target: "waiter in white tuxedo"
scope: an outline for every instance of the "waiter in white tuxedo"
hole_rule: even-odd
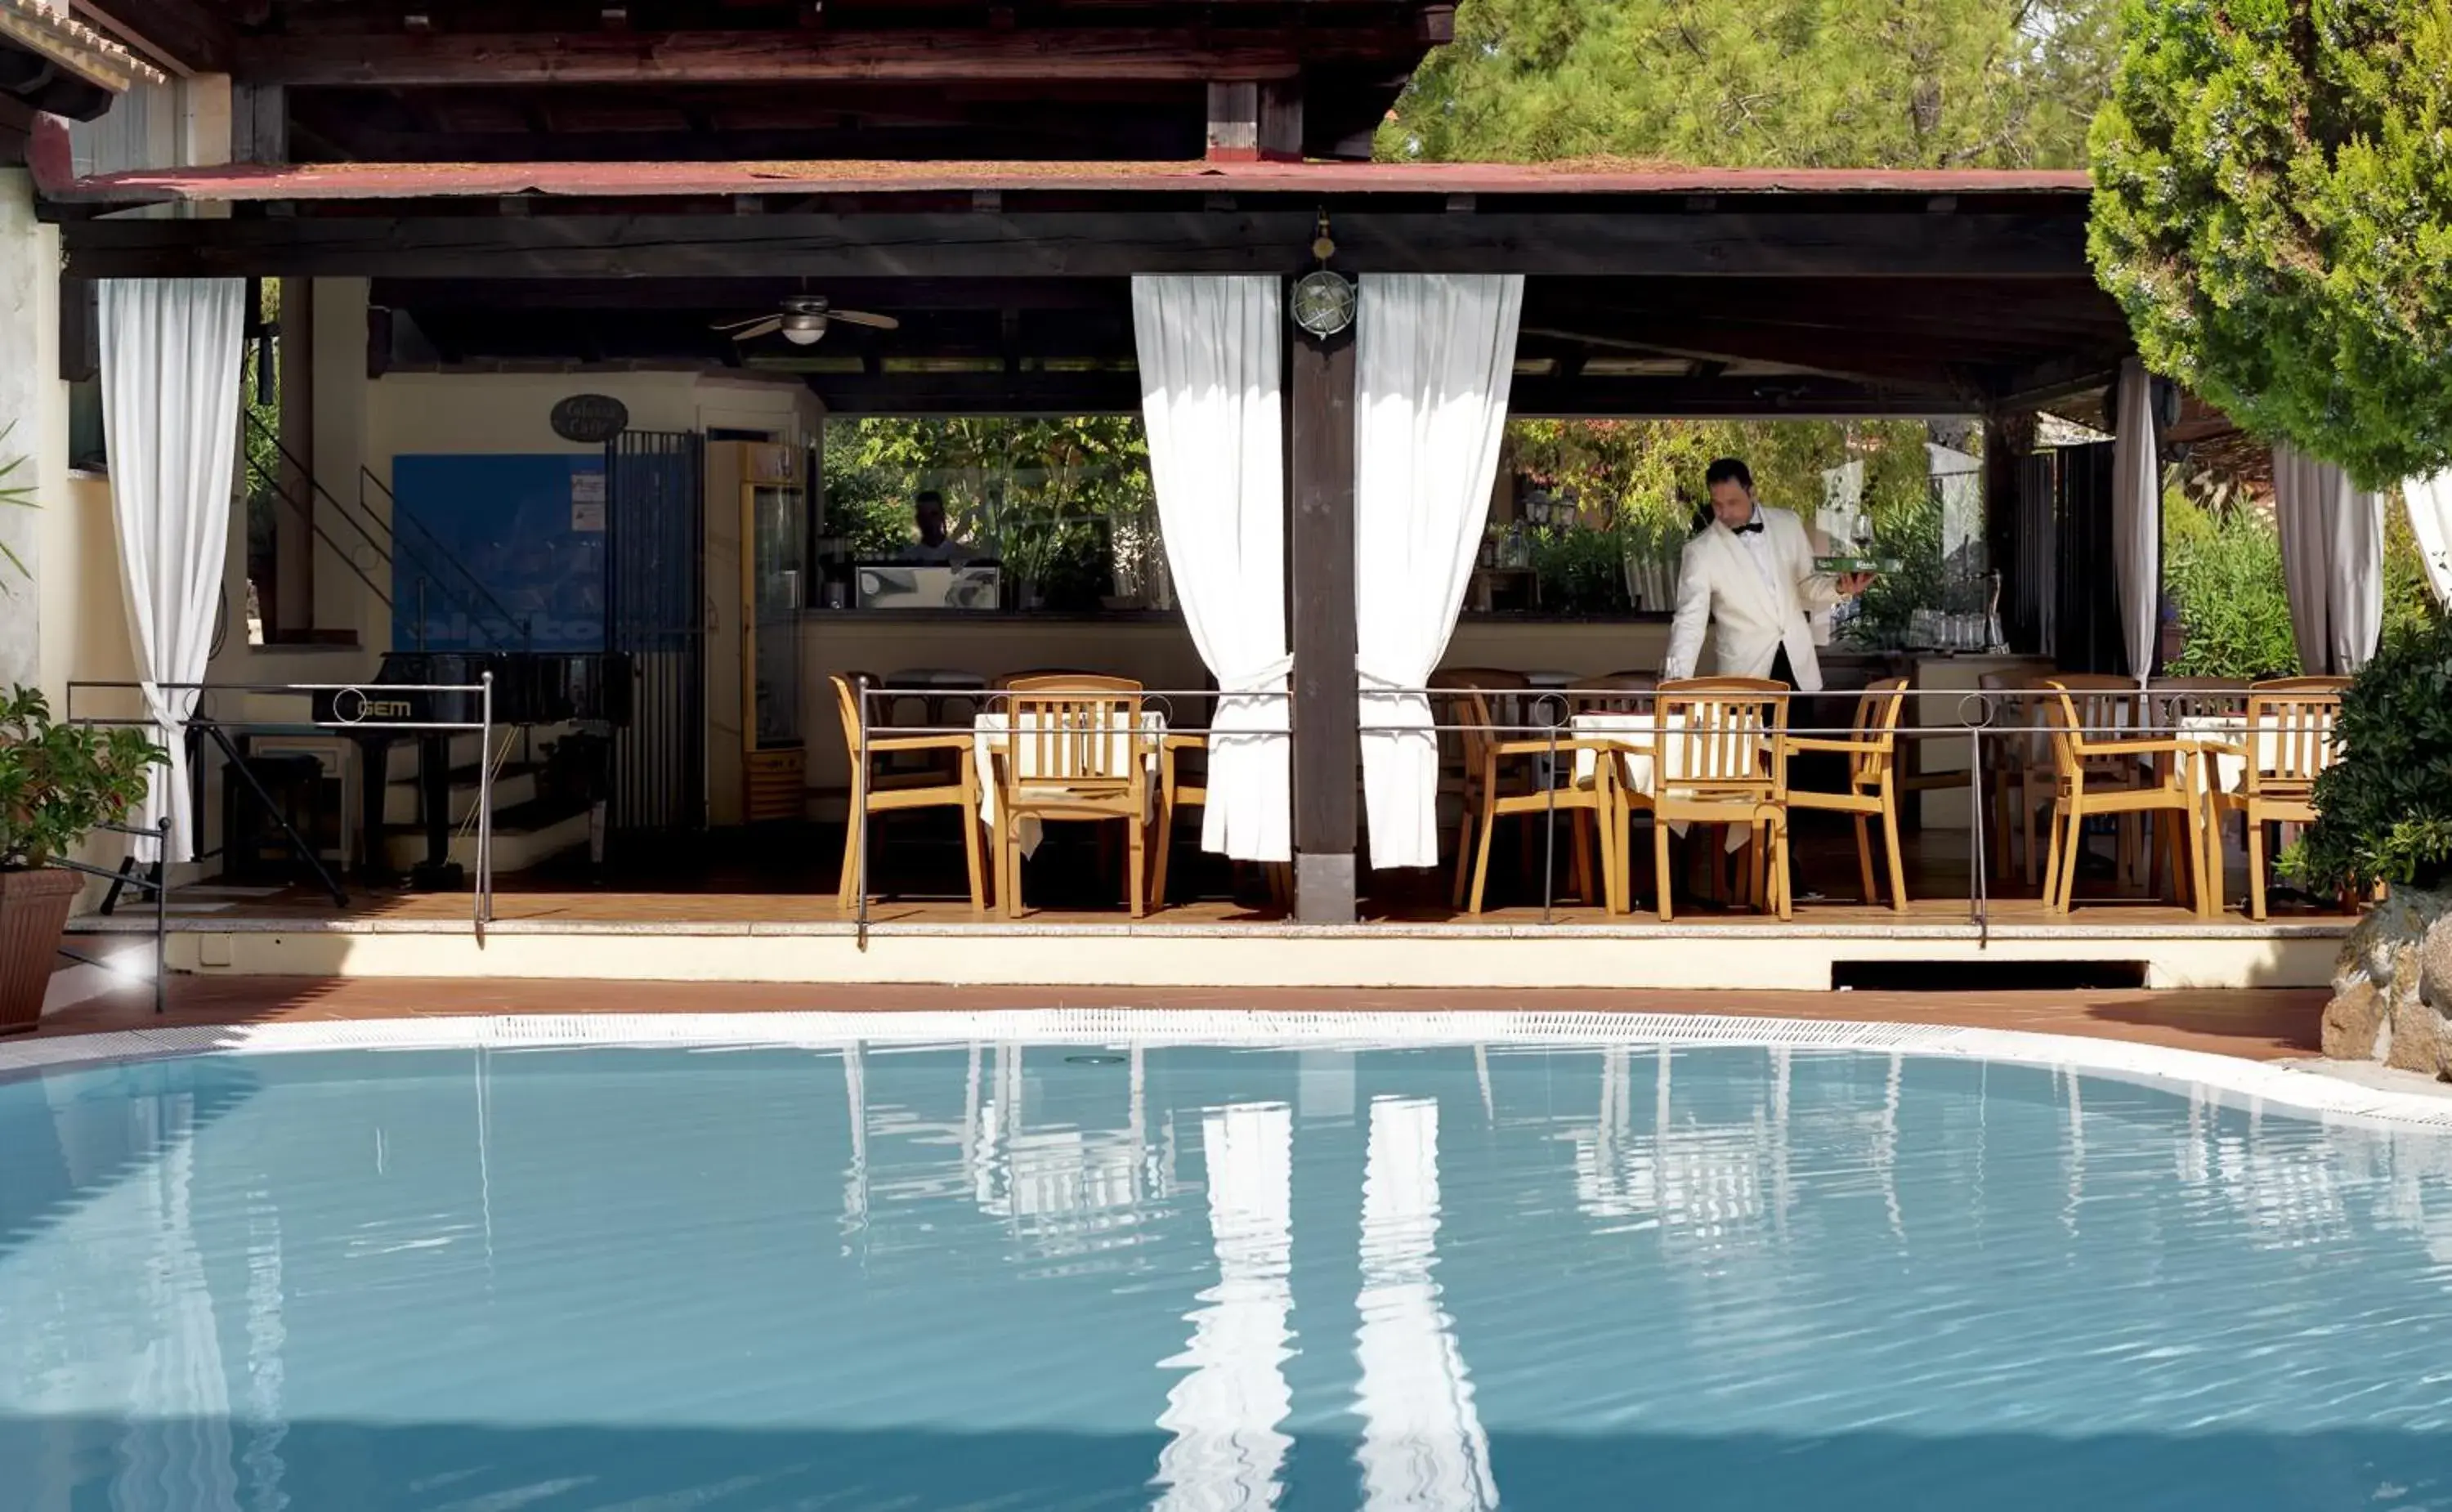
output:
[[[1819,693],[1823,685],[1809,613],[1832,607],[1869,584],[1869,575],[1836,577],[1815,571],[1812,539],[1797,515],[1756,502],[1750,470],[1742,460],[1725,457],[1710,463],[1706,476],[1712,519],[1685,546],[1664,680],[1693,677],[1708,629],[1720,675],[1775,678],[1803,693]]]

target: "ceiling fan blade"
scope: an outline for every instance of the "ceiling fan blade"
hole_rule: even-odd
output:
[[[757,324],[761,321],[775,318],[772,314],[748,317],[738,321],[711,324],[709,328],[717,332],[735,330]]]
[[[732,330],[732,339],[737,342],[747,342],[772,333],[781,328],[782,317],[777,316],[763,318],[745,324],[744,327]]]
[[[835,321],[886,330],[899,329],[900,321],[893,317],[868,312],[835,308],[828,311],[828,318]]]

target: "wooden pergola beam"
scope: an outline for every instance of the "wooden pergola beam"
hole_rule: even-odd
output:
[[[227,16],[196,0],[70,0],[73,12],[110,32],[180,76],[228,70],[234,35]]]
[[[352,276],[453,278],[1061,277],[1123,276],[1159,266],[1182,272],[1297,272],[1307,264],[1316,218],[1304,208],[1257,211],[1123,210],[1073,212],[709,215],[530,214],[514,217],[345,215],[264,219],[72,222],[62,228],[70,268],[79,276]],[[2063,278],[2084,260],[2082,217],[2010,213],[1934,217],[1799,210],[1775,214],[1422,213],[1350,210],[1335,220],[1339,266],[1354,270],[1580,275],[1650,273],[1725,278],[1789,276],[1968,279]]]
[[[238,82],[303,87],[464,87],[743,83],[1010,81],[1034,83],[1275,81],[1296,79],[1304,65],[1370,58],[1410,63],[1422,50],[1410,27],[1346,27],[1289,32],[1109,28],[855,31],[822,30],[587,31],[477,34],[268,35],[239,40],[231,70]]]

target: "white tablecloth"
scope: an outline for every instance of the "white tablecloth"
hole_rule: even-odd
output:
[[[1007,713],[979,714],[974,720],[974,757],[980,783],[980,819],[994,831],[999,821],[1002,763],[1012,750]],[[1142,758],[1151,775],[1145,789],[1148,817],[1154,817],[1161,740],[1167,729],[1163,716],[1156,710],[1143,710],[1141,719]],[[1034,854],[1042,836],[1043,826],[1034,817],[1023,815],[1018,834],[1024,855]],[[1026,739],[1021,744],[1019,779],[1026,782],[1039,775],[1029,768],[1035,764],[1038,742]],[[1112,763],[1120,768],[1126,758],[1124,742],[1135,738],[1120,727],[1111,737],[1117,742]]]

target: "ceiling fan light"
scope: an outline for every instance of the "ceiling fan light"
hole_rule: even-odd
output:
[[[793,344],[804,346],[817,344],[824,334],[823,324],[801,325],[786,324],[780,332],[787,342]]]

